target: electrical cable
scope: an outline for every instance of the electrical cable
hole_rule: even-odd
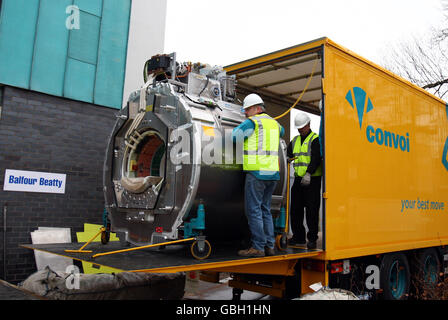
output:
[[[292,106],[285,112],[279,116],[275,117],[274,119],[276,120],[281,118],[288,114],[298,103],[301,99],[308,88],[309,85],[312,79],[315,72],[316,67],[318,63],[319,59],[316,59],[311,73],[306,85],[304,89],[298,98]]]
[[[200,97],[203,92],[207,87],[209,83],[209,78],[207,75],[207,80],[203,88],[199,94],[198,97]]]

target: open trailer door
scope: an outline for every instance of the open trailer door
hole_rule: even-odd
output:
[[[285,129],[284,139],[289,143],[293,138],[290,134],[291,123],[289,109],[294,105],[294,109],[301,110],[320,117],[321,127],[319,134],[321,141],[323,161],[323,171],[322,192],[325,196],[325,121],[324,117],[325,103],[325,98],[323,85],[324,73],[324,51],[328,38],[323,38],[261,56],[230,65],[225,67],[227,74],[236,76],[237,85],[236,89],[238,98],[241,102],[247,94],[256,93],[262,97],[266,105],[268,114],[276,119]],[[318,248],[325,251],[325,199],[322,199],[321,212],[322,212],[319,224],[319,233]],[[322,112],[319,106],[321,102]]]

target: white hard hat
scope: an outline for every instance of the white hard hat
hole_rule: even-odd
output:
[[[264,103],[262,99],[259,95],[255,94],[248,94],[250,95],[246,96],[243,102],[243,109],[245,109],[255,105],[264,105]]]
[[[297,129],[300,129],[306,126],[311,120],[309,116],[305,113],[303,112],[299,112],[295,117],[295,125]]]

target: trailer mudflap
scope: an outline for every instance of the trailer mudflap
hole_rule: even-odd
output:
[[[274,274],[281,274],[286,275],[291,273],[291,265],[295,264],[290,261],[319,255],[323,250],[308,250],[304,248],[295,248],[289,247],[284,251],[278,251],[278,255],[252,258],[238,256],[236,246],[224,245],[214,247],[209,257],[203,260],[198,260],[192,257],[189,248],[184,245],[176,245],[168,246],[162,249],[151,248],[134,251],[122,252],[111,255],[100,256],[93,258],[96,254],[125,249],[119,242],[110,242],[106,245],[96,242],[89,245],[90,253],[80,253],[75,250],[79,248],[80,243],[42,244],[24,244],[20,247],[50,253],[99,266],[103,266],[115,269],[119,272],[124,271],[130,272],[169,273],[199,270],[232,271],[232,272]],[[73,248],[72,252],[66,252]]]

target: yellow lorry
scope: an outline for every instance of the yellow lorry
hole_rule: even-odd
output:
[[[419,276],[428,282],[435,282],[447,261],[448,227],[448,106],[444,101],[328,39],[323,38],[225,67],[228,74],[236,75],[238,83],[237,89],[241,95],[255,92],[267,98],[269,113],[273,116],[283,111],[300,97],[298,108],[321,116],[324,169],[322,197],[321,244],[322,254],[301,261],[301,293],[307,292],[309,284],[320,281],[324,286],[335,287],[377,289],[388,299],[400,299],[408,296],[412,280]],[[281,124],[289,128],[289,120],[285,117]],[[323,111],[318,110],[320,101]]]
[[[165,248],[156,251],[125,249],[116,241],[105,245],[89,244],[89,250],[80,250],[78,244],[23,246],[66,256],[98,266],[108,266],[120,271],[156,272],[203,271],[203,279],[219,281],[218,273],[225,272],[233,275],[229,285],[234,288],[234,297],[238,298],[242,290],[256,291],[283,298],[299,296],[312,291],[309,285],[320,282],[325,287],[348,289],[358,295],[377,296],[387,299],[405,299],[412,293],[417,294],[425,285],[434,286],[447,271],[448,249],[448,105],[431,94],[326,38],[322,38],[310,42],[230,65],[224,68],[228,75],[237,78],[236,90],[240,101],[248,93],[257,93],[263,97],[271,116],[283,115],[292,106],[321,117],[320,137],[322,144],[323,167],[322,200],[318,249],[284,247],[284,239],[280,238],[278,244],[284,250],[273,256],[250,258],[237,257],[235,247],[214,247],[211,256],[209,250],[206,259],[196,260],[182,250]],[[290,116],[283,116],[279,120],[286,130],[285,140],[289,141]],[[142,248],[158,247],[160,243]]]

